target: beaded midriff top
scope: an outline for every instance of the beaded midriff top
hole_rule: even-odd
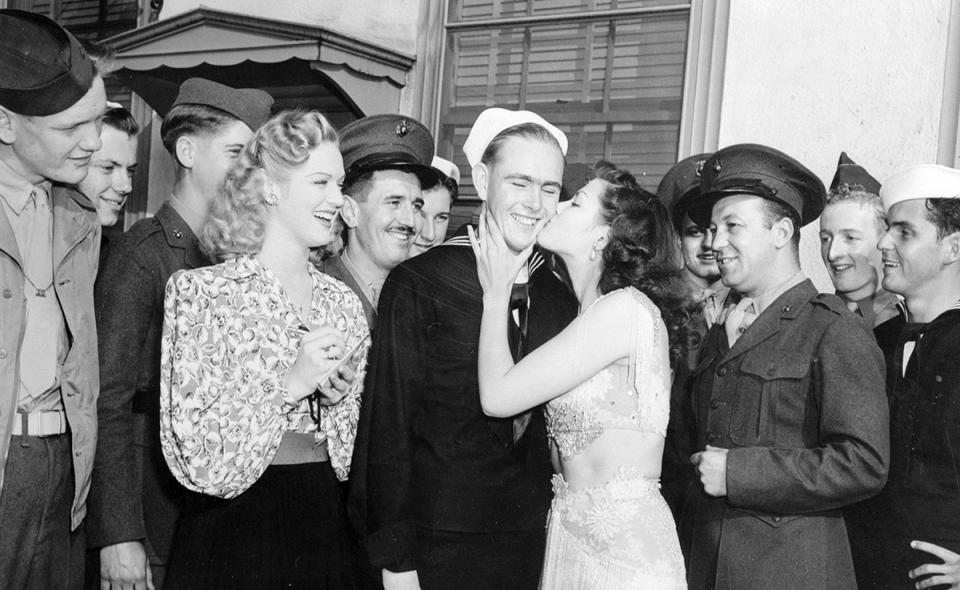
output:
[[[635,288],[629,287],[624,289],[634,295],[629,299],[632,309],[624,312],[624,329],[635,330],[635,348],[627,363],[619,362],[612,363],[571,390],[547,404],[545,413],[548,433],[563,459],[569,459],[583,451],[610,430],[633,430],[641,433],[665,436],[669,414],[670,383],[669,349],[666,329],[658,309],[648,297]],[[589,308],[584,313],[584,320],[588,321]]]

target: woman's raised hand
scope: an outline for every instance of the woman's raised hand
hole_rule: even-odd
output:
[[[285,385],[292,398],[299,400],[311,394],[322,386],[328,390],[330,383],[329,372],[336,368],[345,351],[345,342],[343,334],[331,326],[324,325],[313,329],[302,337],[297,358],[285,377]]]
[[[521,269],[529,257],[533,249],[533,242],[521,252],[513,251],[507,244],[500,229],[494,221],[487,219],[487,208],[485,203],[480,214],[478,230],[474,232],[472,227],[468,227],[468,236],[477,261],[477,269],[479,281],[484,293],[484,300],[492,297],[509,301],[511,289]]]

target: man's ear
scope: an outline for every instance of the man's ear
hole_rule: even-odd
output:
[[[799,231],[801,229],[794,226],[793,222],[786,216],[775,222],[772,228],[774,232],[774,243],[776,248],[780,249],[791,243],[794,233]]]
[[[185,168],[193,168],[198,148],[194,139],[186,135],[178,137],[175,144],[174,155],[179,164]]]
[[[471,171],[474,186],[480,200],[485,201],[487,200],[487,185],[489,177],[489,168],[482,162],[474,166]]]
[[[357,202],[350,196],[344,193],[343,197],[344,201],[340,211],[340,215],[344,223],[348,229],[355,229],[358,224],[359,211]]]
[[[941,243],[941,247],[943,262],[946,265],[955,264],[960,262],[960,232],[954,232],[954,233],[944,237]]]
[[[15,115],[0,105],[0,143],[10,145],[14,143],[16,137],[16,133],[13,118]]]

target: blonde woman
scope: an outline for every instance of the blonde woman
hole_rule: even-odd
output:
[[[225,262],[216,266],[175,273],[167,284],[161,362],[161,440],[165,459],[178,482],[198,494],[185,508],[174,545],[166,588],[353,588],[337,479],[346,480],[352,451],[369,334],[359,298],[341,282],[317,271],[310,261],[334,239],[344,171],[335,130],[316,112],[284,112],[273,117],[250,139],[214,204],[200,238],[211,255]]]

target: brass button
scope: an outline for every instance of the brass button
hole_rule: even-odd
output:
[[[2,359],[6,358],[8,354],[6,350],[4,349],[0,349],[0,359]]]
[[[773,522],[780,522],[782,519],[782,517],[778,515],[779,516],[773,516],[772,518]]]
[[[722,377],[726,375],[727,373],[727,368],[725,367],[720,367],[717,372],[718,376]]]
[[[720,407],[723,403],[721,401],[717,399],[713,399],[710,404],[711,409],[716,409]]]

